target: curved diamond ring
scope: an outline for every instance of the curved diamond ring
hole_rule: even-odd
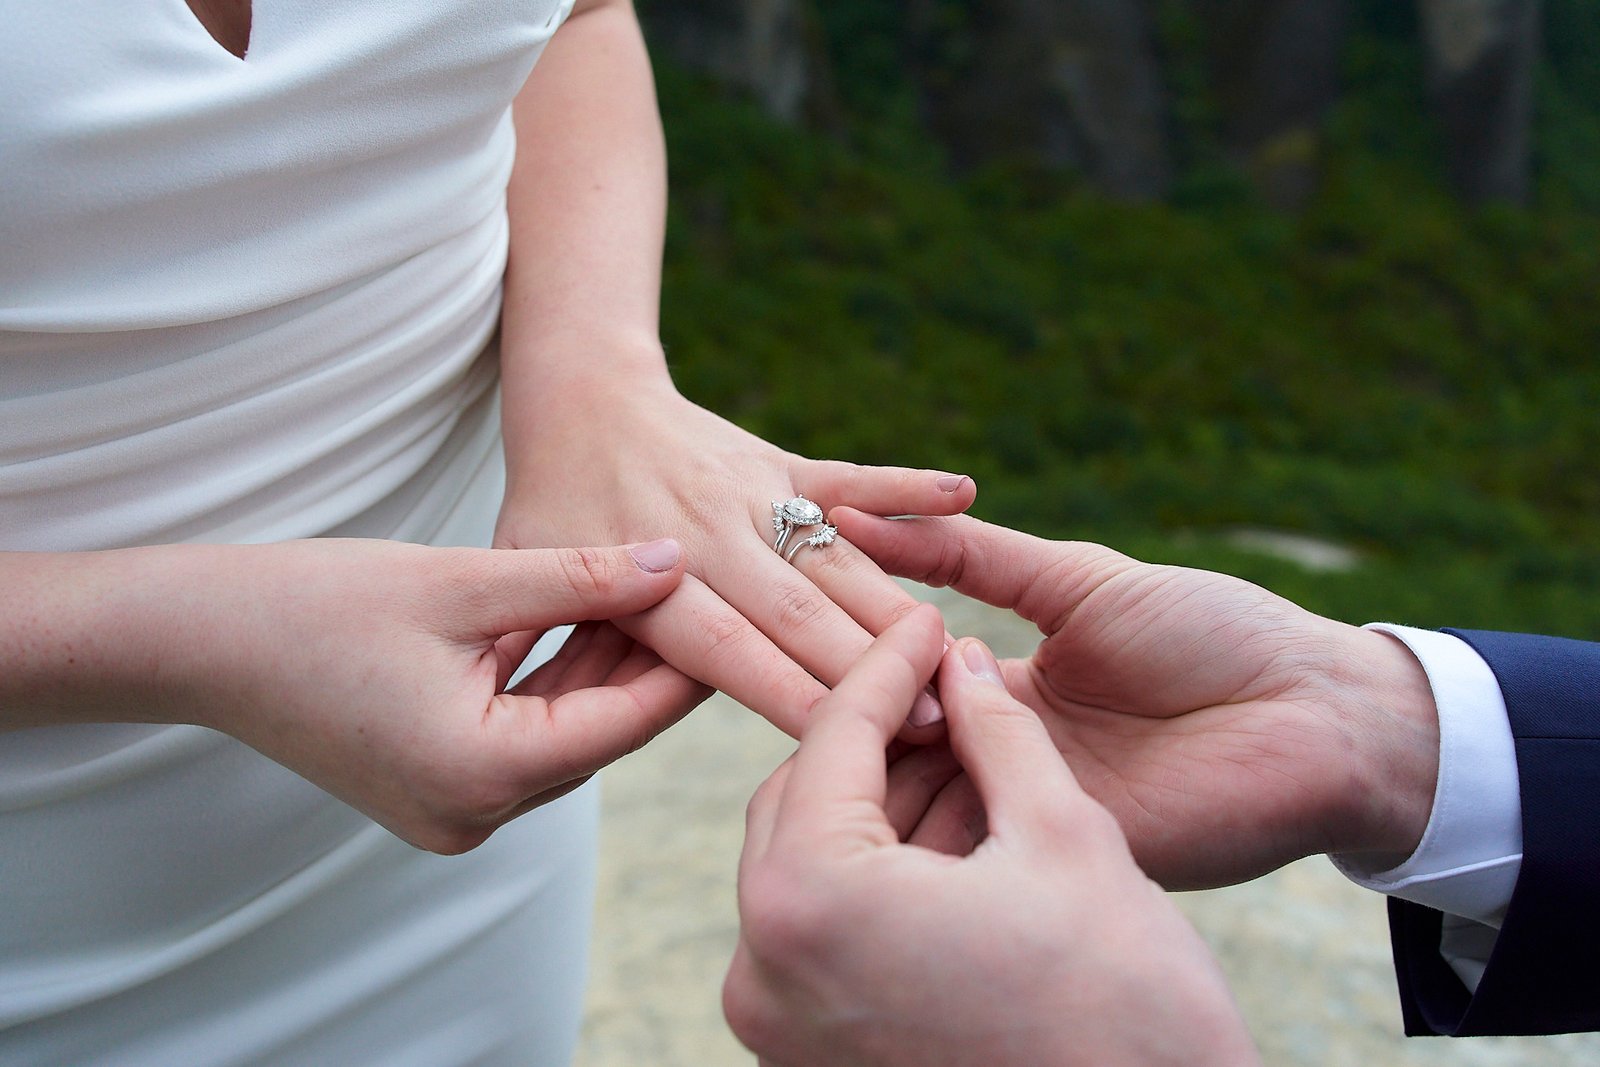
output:
[[[773,549],[782,556],[794,530],[800,528],[824,525],[824,515],[820,506],[803,497],[797,496],[783,502],[772,502],[774,528],[776,536]]]
[[[803,547],[824,547],[831,544],[836,540],[837,528],[830,524],[824,524],[821,529],[793,545],[784,556],[785,560],[792,563],[796,555]]]

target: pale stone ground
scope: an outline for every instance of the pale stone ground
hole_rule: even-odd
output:
[[[742,838],[743,805],[756,786],[792,749],[792,742],[728,699],[718,696],[649,747],[607,772],[597,926],[588,1010],[577,1067],[752,1067],[754,1060],[725,1029],[719,1009],[720,982],[737,934],[733,876]],[[1247,886],[1176,897],[1219,956],[1270,1067],[1560,1067],[1600,1063],[1600,1035],[1459,1041],[1402,1038],[1381,898],[1346,882],[1325,860],[1314,857]],[[983,636],[1003,657],[1030,650],[1037,636],[1025,623],[945,592],[935,592],[952,633]]]

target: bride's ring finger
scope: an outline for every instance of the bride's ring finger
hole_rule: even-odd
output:
[[[783,554],[786,562],[793,563],[796,555],[802,550],[811,547],[824,548],[832,544],[837,536],[837,528],[829,524],[824,524],[815,532],[789,547]]]
[[[869,635],[877,635],[918,606],[919,601],[863,553],[837,535],[836,529],[829,524],[827,536],[809,550],[795,553],[791,565],[827,600]],[[943,716],[931,687],[919,699],[907,726],[913,729],[932,725]],[[904,735],[910,740],[922,735]]]
[[[829,685],[836,683],[883,629],[915,607],[917,602],[862,554],[837,537],[837,529],[823,521],[821,506],[802,496],[772,504],[773,529],[781,534],[780,521],[793,527],[781,555],[789,562],[731,552],[715,562],[712,583],[770,639],[809,672]],[[941,716],[936,698],[930,692],[919,698],[911,722],[918,726],[929,725]],[[822,586],[813,576],[833,571],[823,561],[842,556],[852,559],[844,578]]]
[[[802,496],[794,496],[785,500],[772,502],[772,523],[775,535],[773,547],[776,552],[787,559],[793,555],[794,549],[787,546],[799,530],[801,537],[807,536],[805,532],[825,525],[823,510],[818,504]]]

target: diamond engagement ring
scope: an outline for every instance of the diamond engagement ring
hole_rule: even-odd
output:
[[[833,543],[837,534],[837,527],[825,523],[820,530],[793,545],[784,556],[785,560],[792,563],[796,555],[803,547],[824,547]]]
[[[824,515],[820,506],[804,497],[797,496],[783,502],[772,502],[773,524],[776,536],[773,549],[782,556],[794,530],[801,528],[824,525]]]

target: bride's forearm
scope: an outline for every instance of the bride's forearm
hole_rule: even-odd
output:
[[[503,638],[571,623],[634,616],[668,595],[682,578],[681,549],[675,542],[532,553],[438,548],[378,540],[329,538],[250,545],[177,545],[93,553],[32,555],[0,553],[0,726],[7,728],[92,722],[190,723],[221,730],[344,800],[418,846],[451,853],[476,846],[501,822],[553,798],[684,715],[705,692],[616,634],[587,636],[562,652],[565,675],[536,674],[525,689],[502,691],[513,664],[501,660]]]
[[[67,553],[0,552],[0,729],[64,723],[188,721],[184,711],[194,705],[183,697],[198,678],[197,661],[202,644],[220,640],[186,601],[215,549],[208,546],[167,546],[110,551]]]
[[[666,199],[665,150],[648,56],[632,9],[625,1],[583,2],[553,38],[515,104],[519,152],[508,193],[511,233],[502,327],[506,438],[514,474],[531,428],[554,401],[600,379],[664,382],[667,374],[658,336],[659,289]]]

